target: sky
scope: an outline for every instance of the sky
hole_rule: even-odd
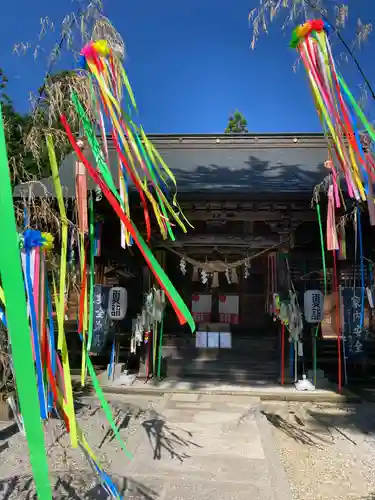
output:
[[[281,29],[282,17],[270,25],[269,35],[261,35],[254,52],[250,47],[252,33],[248,21],[248,12],[258,4],[258,0],[191,0],[187,2],[168,0],[137,0],[129,3],[124,0],[104,0],[105,13],[125,40],[127,53],[126,68],[137,100],[141,120],[147,133],[220,133],[224,131],[230,113],[238,108],[248,120],[248,128],[251,133],[321,132],[303,67],[295,73],[292,68],[297,55],[288,46],[291,28],[284,33]],[[0,64],[9,79],[9,93],[19,111],[26,112],[30,109],[29,94],[36,91],[41,85],[48,66],[48,56],[53,43],[59,40],[58,30],[39,41],[40,17],[48,16],[58,26],[65,15],[78,7],[69,0],[60,0],[54,3],[49,0],[13,0],[2,4],[0,39]],[[348,29],[354,34],[356,18],[360,15],[365,22],[375,18],[375,2],[367,0],[349,0],[351,19]],[[373,62],[373,45],[370,41],[358,54],[361,65],[369,80],[375,85],[375,66]],[[356,95],[362,80],[352,61],[341,64],[341,71]],[[14,44],[27,41],[33,48],[38,43],[42,49],[34,60],[31,49],[27,55],[16,56],[13,52]],[[70,53],[64,53],[55,70],[75,68],[75,62]],[[371,119],[373,111],[371,103],[368,111]],[[337,54],[344,50],[336,46]]]

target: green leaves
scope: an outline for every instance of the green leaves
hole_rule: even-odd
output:
[[[247,125],[247,121],[243,115],[242,113],[237,110],[236,110],[232,117],[230,115],[228,122],[227,129],[226,127],[225,132],[226,134],[237,133],[248,133]]]

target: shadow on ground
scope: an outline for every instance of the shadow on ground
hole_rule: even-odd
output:
[[[145,409],[130,403],[121,403],[118,401],[114,401],[110,404],[113,410],[113,417],[118,431],[134,428],[139,423],[146,433],[153,453],[154,460],[161,460],[163,451],[169,454],[171,458],[179,460],[181,463],[185,459],[191,457],[184,451],[180,450],[188,447],[200,448],[199,444],[192,441],[192,433],[180,428],[176,428],[169,425],[164,416],[156,411],[151,407]],[[75,406],[77,414],[85,411],[88,407],[85,397],[92,394],[92,388],[88,386],[82,389],[77,383],[75,389]],[[107,430],[99,445],[100,448],[114,440],[115,436],[109,425]],[[90,413],[91,416],[100,411],[100,407],[96,406]]]
[[[154,460],[162,460],[163,451],[168,454],[170,458],[179,460],[181,462],[190,457],[186,451],[189,447],[196,448],[200,448],[200,445],[194,442],[192,433],[181,428],[170,425],[163,414],[158,413],[154,408],[149,408],[143,409],[138,406],[131,403],[125,403],[113,402],[112,405],[114,409],[114,420],[119,432],[126,429],[130,432],[136,431],[136,426],[140,426],[145,431],[152,450]],[[116,438],[112,430],[109,426],[99,445],[99,449]],[[99,407],[92,411],[94,412],[98,411]]]
[[[286,418],[276,413],[272,413],[264,411],[260,412],[264,415],[270,424],[281,431],[289,437],[301,444],[304,444],[309,446],[322,447],[329,442],[329,441],[308,429],[307,426],[298,416],[294,415],[294,422],[292,419]]]
[[[143,421],[142,425],[146,432],[150,445],[153,450],[153,456],[154,460],[161,460],[162,456],[163,450],[169,454],[170,458],[179,460],[181,462],[190,457],[185,451],[181,451],[181,449],[187,449],[191,447],[196,448],[203,448],[199,445],[191,440],[193,436],[191,432],[176,428],[172,428],[165,420],[159,416]],[[180,450],[177,453],[177,446]]]
[[[55,480],[53,490],[53,496],[54,500],[107,500],[108,496],[102,486],[92,483],[96,482],[93,477],[91,483],[87,478],[91,474],[86,473],[72,475],[68,474],[64,474],[60,476]],[[33,479],[31,476],[15,476],[0,481],[0,498],[3,500],[37,500]],[[114,478],[123,500],[158,500],[158,494],[152,490],[129,478],[124,478],[118,479]]]
[[[266,405],[266,409],[261,413],[266,417],[270,424],[281,431],[289,437],[302,444],[310,446],[321,447],[328,444],[333,444],[337,435],[345,439],[355,446],[357,445],[357,439],[371,441],[375,441],[375,422],[373,417],[375,405],[371,404],[340,405],[336,406],[308,403],[304,405],[298,405],[292,403],[286,408],[278,410]],[[375,495],[368,499],[369,500],[375,500]]]
[[[345,430],[355,430],[375,440],[375,421],[373,417],[375,409],[375,405],[372,403],[362,403],[364,404],[345,405],[341,406],[339,414],[333,407],[332,410],[329,406],[319,405],[317,404],[309,410],[309,415],[324,427],[328,427]]]

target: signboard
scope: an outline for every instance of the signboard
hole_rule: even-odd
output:
[[[115,320],[121,320],[125,318],[127,310],[127,290],[122,287],[114,287],[109,290],[108,310],[108,314],[110,319]]]
[[[307,323],[318,323],[322,321],[324,316],[324,297],[322,292],[318,290],[307,290],[304,295],[304,311],[305,319]]]
[[[94,318],[93,333],[92,344],[90,349],[90,353],[95,354],[100,354],[106,345],[109,334],[109,317],[107,312],[110,287],[101,285],[95,285],[94,290]]]
[[[194,294],[192,297],[192,316],[196,322],[210,322],[211,320],[212,298],[211,294]]]
[[[219,347],[220,332],[207,332],[207,347],[210,348],[214,348],[218,349]]]
[[[196,334],[196,348],[207,348],[207,332],[203,331],[197,331]]]
[[[220,348],[227,349],[228,349],[232,348],[232,343],[231,332],[220,332]]]
[[[340,289],[341,293],[342,329],[345,342],[346,356],[349,358],[364,355],[364,342],[367,338],[368,332],[366,323],[361,325],[361,307],[362,287],[356,287],[355,289],[348,287],[343,287]],[[366,311],[364,311],[363,324],[365,321]]]
[[[221,323],[238,324],[239,322],[239,295],[221,295],[219,299],[219,309],[220,321]]]

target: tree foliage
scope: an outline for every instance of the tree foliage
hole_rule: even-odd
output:
[[[30,151],[27,151],[25,140],[26,134],[30,129],[32,121],[31,117],[17,112],[12,101],[7,94],[6,91],[8,80],[1,68],[0,71],[0,100],[1,100],[5,134],[9,164],[11,172],[12,183],[15,183],[27,180],[37,174],[38,168],[37,164]]]
[[[247,125],[247,121],[243,115],[242,113],[237,110],[236,110],[233,115],[229,116],[228,124],[225,130],[226,135],[227,134],[236,133],[248,133]]]
[[[69,119],[73,113],[70,97],[72,82],[75,88],[80,89],[78,80],[84,78],[71,71],[63,71],[50,76],[39,90],[34,110],[31,114],[22,114],[16,111],[14,104],[6,93],[8,79],[0,68],[0,97],[2,108],[7,148],[11,176],[13,184],[34,180],[44,176],[48,176],[50,170],[48,152],[46,147],[45,138],[48,133],[52,134],[55,144],[56,156],[60,162],[71,150],[70,144],[67,139],[60,121],[60,116],[63,112]],[[78,124],[75,112],[71,121],[73,131],[78,131]],[[86,81],[82,87],[82,92],[88,88]]]

